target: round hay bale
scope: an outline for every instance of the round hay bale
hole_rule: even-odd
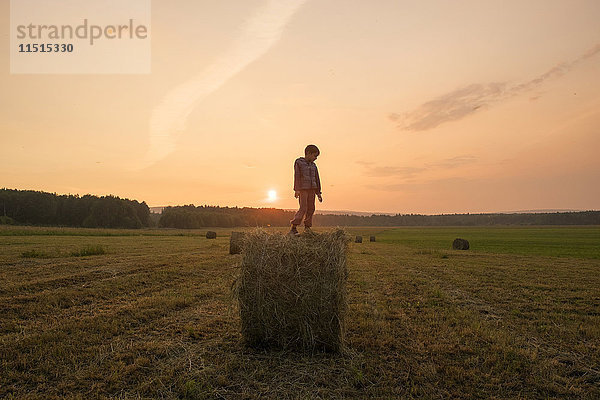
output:
[[[376,237],[374,236],[370,236],[370,242],[376,242]]]
[[[233,294],[238,301],[242,335],[247,345],[309,351],[342,351],[345,332],[345,317],[347,309],[346,292],[346,283],[348,275],[346,260],[349,239],[342,230],[296,236],[257,229],[245,234],[239,275],[233,284]]]
[[[469,243],[466,239],[456,238],[453,242],[452,247],[453,249],[458,250],[468,250],[470,247]]]
[[[355,241],[355,243],[362,243],[362,236],[356,236]]]
[[[233,231],[231,234],[230,241],[230,247],[229,252],[231,255],[236,254],[241,254],[243,245],[242,247],[244,237],[244,233],[242,232],[237,232]]]
[[[208,231],[206,234],[206,238],[209,239],[216,239],[217,235],[217,233],[213,231]]]
[[[15,225],[15,221],[13,218],[6,216],[0,216],[0,225],[4,224],[7,225]]]

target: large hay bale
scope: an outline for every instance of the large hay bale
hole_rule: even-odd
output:
[[[261,229],[246,233],[244,238],[240,274],[234,285],[234,293],[238,301],[241,320],[241,332],[247,344],[253,346],[273,346],[278,348],[314,351],[338,351],[342,349],[345,329],[347,268],[346,257],[349,239],[342,230],[306,235],[294,236],[267,232]]]
[[[370,242],[376,242],[376,237],[374,236],[370,236]]]
[[[233,255],[234,254],[239,254],[242,252],[244,233],[242,232],[237,232],[233,231],[231,234],[230,241],[230,246],[229,253]]]
[[[208,231],[206,234],[206,238],[209,239],[216,239],[217,235],[217,233],[213,231]]]
[[[363,238],[361,237],[363,236],[356,236],[355,239],[355,243],[362,243]]]
[[[467,250],[470,248],[469,243],[466,239],[457,238],[453,241],[452,247],[456,250]]]

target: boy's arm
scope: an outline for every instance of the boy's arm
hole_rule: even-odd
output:
[[[321,184],[318,169],[315,164],[316,179],[317,187],[317,194],[320,195],[321,193]]]
[[[299,163],[297,159],[294,163],[294,191],[298,191],[300,187],[299,181],[301,176]]]

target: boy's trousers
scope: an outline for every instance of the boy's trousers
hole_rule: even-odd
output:
[[[316,193],[315,189],[307,189],[305,190],[300,190],[299,203],[299,209],[294,218],[291,222],[292,225],[300,225],[302,222],[304,216],[304,227],[312,227],[312,218],[315,211],[315,199]]]

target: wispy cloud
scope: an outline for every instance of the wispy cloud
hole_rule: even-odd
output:
[[[460,166],[473,163],[478,161],[478,157],[471,155],[461,155],[463,156],[458,156],[441,160],[436,162],[425,164],[429,167],[446,169],[459,167]]]
[[[548,80],[557,79],[565,75],[578,65],[595,56],[600,55],[600,44],[597,44],[579,57],[571,61],[560,63],[546,72],[529,81],[511,85],[507,83],[498,82],[483,84],[472,84],[448,93],[423,104],[416,109],[406,113],[392,113],[388,116],[391,121],[395,122],[400,129],[412,131],[422,131],[434,128],[444,123],[459,120],[481,110],[486,109],[504,100],[538,89]],[[537,94],[532,100],[539,98]]]
[[[186,128],[187,119],[196,106],[198,102],[217,90],[231,78],[243,70],[251,63],[263,55],[278,42],[286,25],[296,12],[307,0],[267,0],[263,7],[246,22],[237,41],[224,53],[201,73],[170,91],[153,111],[149,125],[150,130],[149,145],[142,168],[146,167],[165,157],[175,150],[177,134]]]
[[[365,175],[371,177],[401,177],[408,178],[413,176],[425,170],[425,168],[419,167],[414,167],[406,166],[408,167],[388,166],[380,166],[370,161],[360,160],[355,162],[364,167]]]
[[[430,187],[435,188],[445,187],[450,187],[473,181],[469,179],[461,177],[450,177],[446,178],[417,182],[398,183],[382,184],[367,184],[365,187],[372,190],[388,192],[410,192],[424,188]]]
[[[439,169],[447,169],[456,168],[460,166],[473,163],[478,161],[478,157],[471,155],[463,155],[449,158],[427,163],[422,166],[381,166],[369,161],[357,161],[356,163],[363,166],[365,171],[364,174],[369,177],[382,178],[386,178],[407,179],[412,178],[424,172]]]
[[[394,176],[396,177],[400,176],[406,178],[411,177],[425,170],[425,168],[413,167],[405,167],[383,166],[372,166],[367,168],[365,174],[371,177],[390,177]]]
[[[502,83],[491,83],[487,84],[473,84],[446,94],[423,104],[417,109],[404,115],[394,113],[389,116],[392,121],[398,122],[400,127],[407,130],[412,130],[419,131],[433,128],[443,123],[464,118],[482,108],[487,107],[506,95],[506,84]]]

